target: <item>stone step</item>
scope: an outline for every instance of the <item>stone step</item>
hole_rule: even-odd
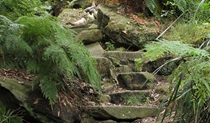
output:
[[[124,106],[120,105],[122,106],[91,106],[86,108],[85,111],[86,113],[87,111],[89,115],[95,119],[100,120],[106,120],[123,121],[130,121],[142,118],[149,117],[153,117],[157,115],[159,111],[159,108],[155,107],[136,106]]]
[[[117,76],[117,80],[120,86],[120,87],[130,90],[137,90],[148,89],[152,87],[153,87],[154,84],[156,80],[155,79],[154,75],[150,73],[146,72],[127,72],[125,73],[119,73]]]
[[[86,47],[90,53],[92,55],[90,56],[97,57],[103,57],[104,52],[105,52],[101,45],[99,45],[101,44],[97,42],[95,43],[94,43],[86,45]]]
[[[148,103],[154,100],[151,96],[151,94],[149,90],[121,90],[123,91],[113,92],[109,94],[110,98],[110,102],[114,104],[118,104],[133,105],[141,105],[145,103]]]
[[[141,58],[143,53],[139,51],[105,51],[104,54],[104,56],[108,58],[112,61],[115,66],[124,65],[134,64],[134,60],[140,58]]]

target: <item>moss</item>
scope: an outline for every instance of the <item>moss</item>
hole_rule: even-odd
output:
[[[131,94],[127,94],[121,97],[122,103],[133,105],[131,104],[139,104],[147,102],[150,100],[149,94],[147,93],[138,93],[134,94],[135,93]]]

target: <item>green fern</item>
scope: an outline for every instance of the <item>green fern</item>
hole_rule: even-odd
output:
[[[186,0],[174,0],[175,5],[180,9],[178,10],[182,10],[180,11],[185,12],[187,9],[187,4]]]
[[[15,111],[6,109],[6,108],[0,101],[0,123],[23,123],[23,121],[22,117],[17,115],[16,113],[15,115]]]
[[[209,59],[209,54],[206,50],[202,50],[200,49],[194,48],[188,44],[184,44],[179,41],[173,41],[161,40],[163,41],[156,42],[145,46],[145,50],[148,51],[144,54],[144,58],[150,61],[152,61],[156,60],[161,57],[167,53],[170,53],[168,54],[184,57],[201,56]]]
[[[182,62],[174,72],[173,75],[172,73],[173,78],[172,82],[176,84],[176,85],[170,99],[168,103],[168,107],[171,103],[179,102],[176,111],[178,112],[176,118],[180,118],[184,121],[189,122],[193,120],[197,122],[203,120],[201,121],[209,122],[208,119],[204,119],[200,118],[201,114],[200,112],[205,111],[205,105],[209,99],[210,95],[210,79],[209,75],[210,71],[209,72],[210,65],[209,60],[210,62],[210,55],[208,51],[196,48],[194,48],[190,45],[184,44],[178,41],[171,41],[163,40],[161,41],[146,45],[145,50],[148,52],[145,52],[143,56],[139,61],[143,61],[142,62],[138,64],[142,64],[145,61],[154,61],[166,55],[177,57],[184,59]],[[190,119],[188,118],[191,117],[196,117],[196,119]],[[164,117],[168,111],[166,108],[165,112]]]
[[[51,106],[55,103],[58,96],[58,92],[56,83],[53,79],[52,81],[53,78],[52,77],[48,77],[49,75],[45,76],[41,76],[40,81],[40,87],[44,96],[45,96],[45,98],[49,100],[49,103]]]
[[[81,43],[75,42],[73,38],[74,32],[71,31],[64,28],[57,23],[54,18],[50,16],[40,17],[35,16],[33,17],[22,17],[14,22],[8,19],[4,18],[0,18],[0,20],[4,20],[5,22],[15,24],[18,28],[9,25],[12,24],[4,24],[0,30],[3,30],[1,34],[0,42],[1,44],[5,62],[0,62],[1,67],[5,67],[11,65],[15,68],[27,69],[28,72],[33,72],[37,74],[37,77],[40,82],[40,87],[44,95],[44,97],[48,99],[51,105],[55,102],[58,94],[57,88],[60,88],[60,85],[63,85],[62,77],[64,76],[68,78],[70,83],[74,75],[80,77],[81,71],[86,77],[88,82],[92,83],[95,90],[100,90],[100,77],[95,67],[95,61],[91,57],[88,51]],[[10,38],[7,38],[9,34]]]
[[[44,5],[40,0],[3,0],[1,1],[0,2],[0,14],[5,15],[11,19],[14,20],[18,18],[18,17],[25,16],[41,15],[45,15],[48,14],[47,11],[41,6],[45,6]]]
[[[146,0],[146,5],[152,13],[156,16],[160,16],[162,9],[158,0]]]

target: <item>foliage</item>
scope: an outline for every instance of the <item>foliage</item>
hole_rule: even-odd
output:
[[[209,18],[210,16],[208,16],[209,14],[209,2],[205,2],[205,0],[166,0],[162,1],[154,0],[146,0],[146,4],[149,9],[154,15],[159,17],[161,12],[161,15],[162,17],[174,15],[179,15],[182,13],[186,12],[185,17],[187,19],[195,19],[195,18],[197,14],[197,17],[205,21],[209,21]]]
[[[48,14],[46,10],[50,9],[50,7],[49,6],[45,6],[40,0],[1,0],[0,3],[0,15],[4,15],[8,17],[10,19],[15,20],[19,17],[24,16],[28,16],[39,15]]]
[[[185,43],[195,44],[199,44],[199,45],[207,38],[210,33],[210,25],[200,25],[191,23],[187,23],[181,22],[182,23],[178,23],[174,26],[167,32],[166,33],[164,36],[165,39],[170,40],[177,40],[181,41]]]
[[[22,120],[21,116],[18,116],[16,113],[15,115],[15,111],[11,110],[7,110],[5,106],[1,103],[0,104],[0,123],[22,123],[23,122],[23,118]]]
[[[114,44],[110,42],[107,42],[105,43],[107,48],[105,49],[109,51],[115,50],[115,48]]]
[[[161,10],[160,4],[158,0],[146,0],[146,5],[152,13],[156,16],[160,16]]]
[[[4,16],[0,16],[0,35],[1,33],[0,40],[2,55],[1,53],[2,59],[0,63],[1,67],[9,67],[25,69],[29,72],[35,73],[39,76],[37,78],[40,82],[40,87],[44,95],[50,102],[51,105],[56,101],[58,88],[62,87],[63,83],[63,78],[68,78],[69,81],[72,82],[72,77],[76,75],[80,78],[81,72],[94,87],[95,89],[100,91],[100,78],[98,73],[95,67],[95,61],[91,57],[85,46],[73,40],[73,32],[64,28],[58,24],[54,20],[51,16],[39,17],[36,16],[32,17],[22,17],[14,22],[8,19]]]
[[[210,95],[210,79],[209,75],[210,71],[209,70],[210,66],[209,62],[210,58],[210,54],[206,50],[195,48],[189,45],[182,43],[178,41],[170,41],[164,40],[146,45],[145,49],[147,52],[143,54],[143,58],[139,61],[145,62],[143,61],[153,61],[165,55],[171,55],[178,58],[174,59],[169,62],[182,59],[182,62],[176,70],[174,71],[172,83],[176,85],[169,100],[167,107],[169,107],[165,111],[164,118],[169,110],[173,111],[174,110],[177,112],[175,117],[179,118],[184,121],[180,122],[189,122],[192,120],[198,122],[210,120],[210,119],[202,119],[201,114],[206,109],[205,105],[209,99]],[[208,113],[204,114],[208,116]],[[206,107],[209,108],[209,106]]]
[[[203,21],[208,22],[210,23],[210,0],[209,2],[203,3],[199,10],[198,11],[195,17],[201,20],[205,20]]]

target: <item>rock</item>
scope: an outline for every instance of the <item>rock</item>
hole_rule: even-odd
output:
[[[120,73],[117,77],[117,79],[121,87],[132,90],[138,89],[138,90],[147,88],[151,87],[154,83],[155,82],[155,78],[154,75],[147,72],[128,72],[126,73]]]
[[[135,106],[91,106],[87,108],[85,112],[91,116],[96,119],[106,120],[108,119],[117,121],[128,120],[126,121],[133,120],[146,117],[155,116],[158,114],[158,109],[157,107],[153,107]]]
[[[76,34],[76,40],[81,41],[85,44],[89,44],[93,43],[98,42],[101,40],[103,35],[102,34],[100,30],[98,29],[93,29],[89,30],[85,30],[81,31],[77,36]]]
[[[149,22],[149,21],[143,25],[136,25],[136,21],[135,23],[134,20],[127,17],[121,15],[109,8],[102,5],[99,5],[98,15],[97,19],[98,17],[99,28],[101,28],[103,33],[113,41],[119,44],[126,45],[123,47],[132,47],[143,48],[144,44],[145,44],[149,41],[154,41],[155,39],[158,35],[158,30],[159,30],[154,22],[154,21]]]
[[[157,118],[155,117],[146,117],[148,118],[138,119],[131,123],[160,123],[162,121],[156,121]],[[168,121],[167,123],[169,123]]]
[[[141,58],[142,54],[143,53],[138,51],[136,52],[120,51],[105,51],[104,54],[104,56],[108,58],[113,62],[115,66],[125,65],[132,64],[130,63],[134,64],[134,60],[138,58]]]
[[[75,107],[68,105],[61,104],[57,103],[53,106],[53,110],[50,108],[52,108],[49,104],[48,100],[45,99],[42,94],[40,89],[35,87],[34,91],[33,89],[32,91],[32,84],[31,82],[22,80],[20,81],[13,79],[4,77],[0,77],[0,88],[2,92],[0,93],[6,93],[10,92],[13,96],[5,97],[10,100],[10,103],[13,102],[13,105],[15,102],[15,105],[19,105],[19,107],[23,107],[25,111],[33,117],[33,118],[42,123],[70,123],[77,122],[79,118],[76,107]],[[0,98],[0,102],[5,102],[1,100],[5,98]],[[9,103],[4,103],[8,106]],[[1,89],[1,88],[5,88],[6,89]],[[63,108],[60,107],[62,106]]]
[[[103,103],[109,103],[111,99],[109,95],[102,94],[100,97],[100,102]]]
[[[110,70],[112,66],[112,62],[108,59],[104,57],[95,57],[95,58],[97,62],[97,63],[96,67],[99,73],[102,77],[109,77],[110,75]]]
[[[102,121],[97,122],[99,123],[118,123],[116,121],[112,120],[106,120]]]
[[[105,93],[109,93],[115,90],[117,86],[116,83],[110,82],[103,82],[102,88],[102,92]]]
[[[79,20],[81,17],[82,19],[81,15],[85,15],[84,11],[83,11],[80,9],[66,9],[62,10],[62,11],[58,16],[58,18],[60,18],[62,22],[62,24],[64,27],[68,27],[71,28],[72,26],[68,23],[73,22]]]
[[[149,91],[142,91],[136,90],[134,91],[122,91],[116,92],[109,94],[111,98],[111,103],[118,104],[128,104],[126,105],[130,104],[132,105],[135,104],[142,104],[146,102],[148,102],[153,99],[151,98],[150,93]]]
[[[130,65],[120,65],[120,67],[115,67],[114,71],[117,73],[127,72],[131,72],[135,70],[131,69],[135,66]]]
[[[11,92],[15,97],[18,101],[22,102],[26,101],[29,97],[28,93],[29,93],[30,90],[31,92],[31,86],[25,82],[25,83],[20,81],[4,77],[0,77],[0,86],[3,87]]]
[[[81,119],[80,123],[98,123],[98,121],[97,121],[91,117],[87,114],[83,113],[81,117]]]
[[[151,62],[149,62],[143,65],[143,69],[144,71],[153,72],[158,68],[169,60],[173,58],[171,57],[164,57],[162,58],[161,58],[155,61]],[[160,75],[165,75],[165,76],[169,75],[174,71],[172,70],[176,69],[179,64],[180,61],[173,61],[175,62],[171,62],[163,66],[157,73]]]
[[[64,9],[58,16],[58,18],[62,20],[62,23],[61,23],[64,27],[73,29],[77,32],[79,32],[82,30],[77,28],[88,28],[92,23],[96,23],[97,21],[93,16],[81,9]]]
[[[90,53],[93,57],[103,57],[103,55],[105,51],[104,50],[98,42],[92,44],[86,45],[86,47]]]

